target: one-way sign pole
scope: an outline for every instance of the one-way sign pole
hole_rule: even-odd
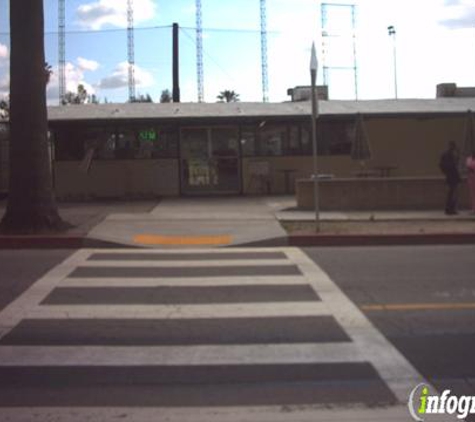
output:
[[[318,64],[316,54],[315,45],[313,42],[311,52],[310,68],[311,80],[311,90],[312,112],[311,121],[312,119],[312,136],[313,158],[313,169],[314,191],[315,224],[315,232],[320,232],[319,203],[318,169],[317,146],[316,124],[316,120],[318,116],[318,103],[316,91],[316,81]]]

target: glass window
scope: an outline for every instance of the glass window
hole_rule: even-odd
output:
[[[311,129],[310,124],[304,124],[300,127],[302,155],[308,155],[312,153],[312,142]]]
[[[136,127],[87,128],[78,126],[69,126],[54,131],[54,135],[56,147],[56,156],[58,160],[83,160],[86,151],[94,149],[94,159],[100,160],[127,159],[144,159],[178,157],[178,137],[176,128]]]
[[[155,138],[153,142],[152,158],[159,158],[178,157],[178,132],[176,128],[167,128],[163,128],[155,129],[156,133],[156,137],[151,136]]]
[[[286,126],[282,125],[274,125],[268,124],[259,130],[259,155],[267,156],[278,155],[282,155],[287,138],[287,133]]]
[[[84,147],[86,151],[93,149],[94,151],[94,159],[105,159],[109,160],[115,158],[117,147],[116,136],[115,132],[113,128],[100,128],[94,129],[95,128],[85,131],[83,139]]]
[[[350,154],[354,128],[354,124],[353,121],[345,120],[338,120],[336,121],[324,121],[319,124],[319,153],[326,155],[346,155]]]
[[[256,128],[252,126],[242,126],[241,129],[240,144],[241,142],[241,149],[243,156],[256,156]]]
[[[178,129],[175,127],[157,127],[144,127],[139,129],[137,133],[138,143],[138,150],[135,156],[137,158],[170,158],[178,156]]]
[[[211,129],[212,153],[213,156],[238,156],[238,132],[236,128],[226,128],[215,128]]]
[[[120,159],[132,159],[136,157],[136,153],[138,153],[139,147],[139,143],[137,138],[137,134],[135,130],[131,129],[120,128],[116,133],[115,146],[115,158]]]

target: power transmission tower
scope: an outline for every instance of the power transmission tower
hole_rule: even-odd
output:
[[[66,53],[65,30],[65,0],[58,0],[58,67],[59,89],[59,104],[62,105],[66,92],[66,59],[65,57]]]
[[[203,59],[203,46],[202,42],[203,38],[202,33],[202,17],[201,0],[196,0],[196,51],[197,73],[197,80],[198,98],[198,102],[204,102],[204,90]]]
[[[267,50],[267,27],[266,20],[267,22],[266,4],[266,0],[260,0],[260,11],[261,33],[261,63],[262,85],[262,90],[263,102],[268,102],[268,73]]]
[[[132,103],[135,99],[135,80],[134,69],[135,65],[134,50],[134,27],[133,4],[133,0],[127,0],[127,37],[128,45],[127,43],[128,51],[128,78],[129,100]]]
[[[330,86],[330,78],[331,74],[342,76],[353,73],[353,80],[351,83],[354,87],[354,91],[355,99],[358,99],[358,73],[356,43],[356,8],[354,4],[339,3],[321,3],[321,10],[322,41],[323,55],[323,71],[324,85]]]

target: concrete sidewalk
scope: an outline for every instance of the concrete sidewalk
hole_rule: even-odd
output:
[[[213,247],[240,246],[327,245],[426,243],[475,243],[475,233],[444,233],[439,236],[426,234],[410,235],[403,230],[395,236],[367,234],[351,235],[303,233],[288,236],[279,222],[300,221],[313,221],[316,214],[312,211],[303,211],[296,209],[295,197],[289,196],[272,196],[258,197],[241,196],[237,197],[181,197],[165,198],[160,201],[118,201],[79,203],[59,203],[60,213],[64,219],[75,226],[65,233],[48,235],[14,236],[0,235],[0,248],[28,247],[33,248],[63,248],[131,246],[140,247]],[[441,210],[426,211],[324,212],[320,213],[321,222],[380,221],[420,222],[427,221],[454,221],[475,222],[475,216],[467,212],[448,217]],[[3,214],[5,201],[0,203],[0,218]]]
[[[96,238],[130,245],[154,247],[180,247],[227,246],[250,245],[254,244],[278,246],[287,244],[287,235],[275,216],[273,208],[268,205],[266,198],[258,197],[222,197],[200,198],[180,197],[178,198],[167,198],[161,201],[151,212],[142,214],[112,214],[90,231],[88,237]]]

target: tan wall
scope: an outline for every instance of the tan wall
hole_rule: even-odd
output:
[[[441,176],[438,167],[439,157],[442,151],[446,149],[448,141],[454,140],[462,147],[464,136],[465,117],[413,118],[372,118],[365,121],[369,140],[372,147],[373,157],[368,166],[383,165],[393,165],[399,167],[393,174],[404,177],[423,176]]]
[[[80,161],[64,161],[55,163],[55,187],[57,198],[68,199],[79,199],[117,197],[142,197],[173,196],[179,194],[178,159],[163,159],[161,160],[133,160],[99,161],[93,162],[90,171],[86,173],[80,169]]]
[[[415,209],[444,209],[447,187],[444,179],[439,177],[426,178],[378,178],[340,179],[319,181],[319,202],[321,210],[374,210]],[[297,207],[304,209],[314,209],[314,189],[313,182],[309,180],[297,180]],[[469,208],[469,198],[467,185],[462,183],[459,190],[459,207],[464,208]]]

